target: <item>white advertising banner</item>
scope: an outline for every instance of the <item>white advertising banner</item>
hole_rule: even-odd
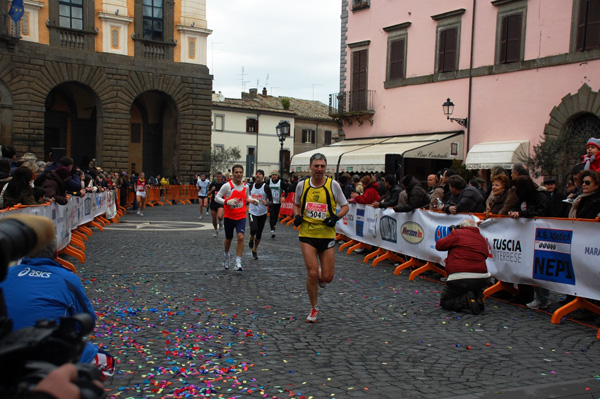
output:
[[[596,237],[600,231],[600,224],[573,220],[492,218],[481,222],[480,231],[488,243],[489,255],[487,263],[490,273],[500,281],[538,285],[556,292],[600,300],[600,240]],[[442,213],[418,210],[408,213],[397,213],[390,209],[376,209],[370,206],[351,204],[349,213],[336,225],[337,232],[357,241],[419,259],[443,265],[446,253],[435,250],[435,241],[449,234],[451,225],[458,225],[463,218],[479,219],[472,215],[448,215]]]
[[[53,221],[56,229],[57,245],[58,250],[63,248],[71,241],[71,231],[82,225],[91,221],[96,217],[104,214],[108,215],[112,213],[113,217],[116,213],[116,205],[113,198],[112,203],[107,199],[115,194],[111,191],[107,191],[100,193],[88,193],[84,198],[76,197],[71,197],[66,205],[60,205],[54,202],[46,205],[38,206],[32,206],[8,211],[0,213],[0,217],[6,216],[17,213],[37,215],[47,217]]]

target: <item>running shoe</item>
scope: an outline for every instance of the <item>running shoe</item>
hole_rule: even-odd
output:
[[[229,269],[230,255],[225,253],[223,261],[223,266],[225,270],[227,270]]]
[[[139,214],[140,216],[144,216],[143,212],[140,212]]]
[[[209,215],[209,211],[207,209],[206,214],[207,217]]]
[[[275,238],[276,234],[275,235],[275,230],[271,230],[271,238]]]
[[[137,211],[137,215],[140,215],[141,212],[139,208]]]
[[[216,237],[214,238],[218,237],[218,230],[215,229],[213,233],[213,237]]]
[[[316,308],[312,308],[309,314],[306,319],[306,322],[309,323],[317,323],[318,321],[317,317],[319,312],[317,308],[315,307]]]
[[[258,260],[258,258],[257,251],[254,251],[253,249],[252,254],[253,259]]]
[[[254,236],[251,235],[249,241],[249,247],[250,249],[254,249]]]
[[[222,230],[223,228],[223,221],[219,221],[219,230]]]
[[[201,213],[199,217],[200,220],[203,219],[203,215]]]
[[[536,298],[531,302],[526,304],[526,306],[530,309],[546,309],[551,304],[550,300],[545,301],[538,299],[540,298]]]
[[[236,262],[234,270],[239,271],[243,271],[242,262],[241,264],[241,259],[237,258],[239,259],[236,259]]]

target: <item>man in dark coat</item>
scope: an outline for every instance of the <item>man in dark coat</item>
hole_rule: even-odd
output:
[[[556,180],[551,178],[547,178],[543,181],[543,185],[546,189],[545,193],[549,200],[549,210],[547,216],[556,217],[565,217],[568,212],[568,205],[563,201],[566,197],[565,195],[557,191],[556,186]]]
[[[407,195],[407,199],[406,203],[400,203],[394,207],[394,211],[399,212],[410,212],[416,209],[428,206],[429,202],[429,198],[426,190],[422,187],[420,182],[413,176],[409,174],[405,176],[402,180]]]
[[[396,179],[394,174],[387,174],[385,177],[386,193],[380,200],[373,203],[372,205],[377,208],[384,208],[393,207],[398,205],[400,194],[402,190],[400,186],[397,184]]]
[[[444,205],[444,213],[453,214],[464,212],[476,213],[485,211],[485,202],[482,195],[476,188],[466,184],[466,181],[461,177],[457,175],[449,177],[448,182],[452,196],[449,202]]]

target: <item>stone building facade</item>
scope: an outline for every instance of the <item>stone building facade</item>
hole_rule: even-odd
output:
[[[0,15],[0,145],[14,145],[18,153],[33,152],[42,160],[54,149],[61,149],[83,167],[94,157],[105,170],[144,171],[148,175],[178,175],[182,181],[198,171],[208,169],[201,157],[202,150],[211,146],[211,102],[212,78],[206,65],[206,37],[211,33],[206,27],[205,0],[184,1],[177,9],[172,1],[160,2],[158,33],[141,27],[146,21],[140,15],[148,2],[137,1],[85,2],[74,0],[68,1],[71,14],[70,22],[75,24],[78,4],[83,3],[82,24],[74,27],[64,27],[64,4],[49,0],[34,2],[25,0],[25,14],[17,26],[5,15]],[[0,0],[0,9],[8,10],[6,0]]]

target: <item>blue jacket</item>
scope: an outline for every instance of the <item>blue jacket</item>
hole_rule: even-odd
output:
[[[14,330],[35,325],[36,321],[42,319],[56,320],[62,316],[72,316],[82,313],[90,313],[95,323],[96,317],[92,306],[86,295],[78,276],[51,259],[41,258],[24,259],[22,263],[13,267],[9,268],[7,277],[0,285],[4,293],[8,315],[13,320]],[[96,346],[88,342],[85,347],[80,359],[81,363],[88,363],[93,360],[98,351]]]

